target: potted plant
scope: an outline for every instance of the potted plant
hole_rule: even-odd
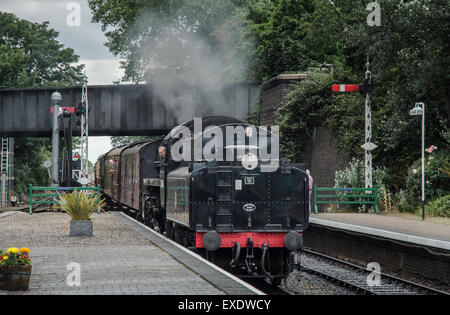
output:
[[[91,215],[100,208],[104,206],[105,201],[101,200],[95,195],[75,189],[72,193],[58,196],[58,207],[68,213],[70,217],[68,224],[70,224],[70,236],[93,236],[93,226],[91,218]]]
[[[14,247],[11,247],[4,252],[3,250],[0,250],[0,289],[7,290],[15,291],[22,290],[27,290],[29,286],[30,279],[32,266],[30,256],[29,258],[30,249],[24,247],[19,249]]]

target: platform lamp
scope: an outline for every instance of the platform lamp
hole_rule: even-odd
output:
[[[422,102],[418,102],[420,103],[416,103],[414,108],[410,110],[410,115],[414,116],[419,115],[423,116],[422,117],[422,219],[425,220],[425,207],[424,209],[425,203],[425,104]]]
[[[59,107],[62,101],[62,95],[58,92],[54,92],[51,96],[51,102],[53,110],[52,139],[52,187],[58,187],[59,173],[58,163],[59,151],[59,127],[58,118],[60,115],[59,111]]]

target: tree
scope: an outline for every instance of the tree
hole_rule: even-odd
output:
[[[85,78],[83,74],[84,65],[72,65],[80,60],[72,49],[63,47],[57,40],[58,32],[48,28],[48,21],[41,24],[31,22],[17,18],[14,14],[0,12],[0,88],[15,88],[81,85]],[[50,139],[42,138],[15,138],[15,191],[25,195],[29,184],[39,185],[48,184],[48,177],[47,172],[42,165],[44,160],[50,158],[51,154]]]
[[[48,21],[41,24],[31,22],[17,18],[14,14],[1,12],[0,13],[0,88],[42,87],[80,85],[84,81],[84,77],[83,73],[84,65],[72,65],[80,60],[71,48],[65,48],[55,39],[59,36],[57,31],[48,28]]]
[[[358,7],[353,1],[343,0],[330,1],[316,0],[259,0],[249,4],[247,18],[250,22],[249,27],[256,41],[256,57],[255,70],[257,74],[257,79],[267,80],[279,74],[289,72],[303,72],[318,66],[323,63],[339,64],[345,66],[348,58],[344,39],[342,34],[348,26],[356,22],[364,7]]]
[[[19,138],[15,138],[14,155],[14,175],[15,179],[14,186],[15,193],[26,195],[30,184],[45,186],[51,183],[50,182],[47,171],[43,166],[43,161],[51,159],[51,143],[49,139],[45,138],[33,138],[21,137]]]
[[[214,50],[217,43],[213,35],[214,31],[230,16],[233,9],[248,1],[210,0],[178,0],[174,1],[156,0],[151,1],[141,0],[89,0],[89,5],[93,13],[93,20],[102,23],[102,27],[108,40],[106,45],[114,55],[119,56],[126,60],[121,64],[125,71],[124,80],[130,80],[134,82],[151,81],[155,69],[171,71],[176,71],[186,65],[189,61],[189,57],[194,55],[192,51],[198,52],[197,45],[190,45],[193,39],[204,41],[206,46]],[[184,52],[174,57],[173,52]]]
[[[448,130],[450,118],[450,52],[448,30],[450,25],[448,1],[442,0],[399,1],[393,0],[379,1],[382,9],[381,27],[370,27],[365,23],[349,25],[344,32],[345,44],[353,60],[360,60],[360,65],[368,55],[375,81],[375,89],[372,96],[373,122],[373,140],[379,147],[374,152],[374,163],[388,167],[391,172],[393,185],[397,188],[404,186],[406,179],[406,169],[420,157],[420,119],[409,116],[409,110],[419,101],[426,103],[426,142],[444,148],[449,145],[442,135],[442,130]]]
[[[322,60],[336,64],[333,79],[326,84],[312,84],[318,81],[312,78],[293,90],[280,118],[282,130],[288,135],[286,148],[291,157],[300,157],[300,143],[289,135],[303,134],[307,139],[313,125],[317,123],[324,124],[332,130],[337,140],[338,147],[350,157],[360,157],[364,153],[361,149],[364,119],[363,99],[358,95],[333,95],[327,92],[331,83],[360,83],[364,77],[364,65],[368,55],[375,83],[375,89],[372,95],[372,123],[373,141],[379,146],[374,152],[374,165],[388,168],[390,176],[389,185],[397,191],[405,186],[408,167],[420,157],[420,120],[408,115],[415,102],[422,101],[427,104],[426,125],[426,142],[445,149],[450,144],[442,131],[449,129],[450,113],[449,89],[450,67],[448,31],[449,25],[447,1],[404,1],[386,0],[380,2],[382,10],[382,25],[378,27],[369,27],[366,22],[367,11],[363,2],[351,3],[343,1],[312,1],[316,8],[304,19],[305,37],[300,41],[314,52],[311,56],[311,65]],[[277,67],[269,66],[268,71]],[[265,26],[272,27],[267,21]]]
[[[305,71],[311,62],[311,54],[303,41],[306,36],[304,25],[304,21],[308,15],[312,12],[313,8],[310,0],[281,0],[276,2],[269,17],[258,23],[256,22],[252,27],[258,42],[258,46],[256,50],[258,61],[258,72],[260,77],[266,80],[286,71],[292,72]],[[269,2],[266,10],[270,8],[271,4]],[[253,11],[248,17],[254,17]],[[260,14],[256,14],[256,18],[260,19]]]

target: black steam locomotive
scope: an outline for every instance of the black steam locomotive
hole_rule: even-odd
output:
[[[288,159],[278,159],[278,136],[265,128],[256,127],[232,118],[215,116],[202,118],[200,127],[195,119],[173,129],[166,137],[116,148],[99,157],[95,166],[96,181],[108,199],[127,207],[134,211],[138,220],[185,246],[201,252],[210,260],[242,277],[269,278],[274,283],[278,283],[291,272],[294,265],[294,253],[303,247],[303,233],[309,225],[308,180],[303,164],[292,164]]]

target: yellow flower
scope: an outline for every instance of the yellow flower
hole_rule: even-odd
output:
[[[3,259],[5,262],[8,258],[8,256],[4,256]]]
[[[13,248],[9,248],[7,251],[7,253],[12,253],[16,254],[20,251],[19,250],[18,248],[11,247]]]
[[[20,252],[23,253],[29,253],[30,251],[30,249],[23,247],[24,248],[20,248]]]

